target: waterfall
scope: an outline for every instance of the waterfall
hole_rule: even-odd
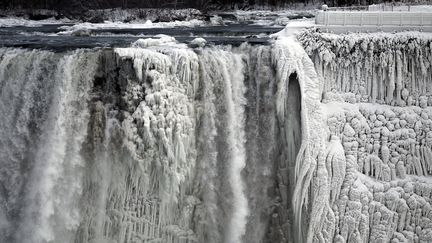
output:
[[[169,243],[218,242],[232,243],[249,242],[291,242],[305,240],[316,231],[325,209],[315,202],[327,195],[326,183],[313,179],[314,172],[323,173],[319,154],[323,141],[319,103],[319,82],[310,60],[297,42],[290,40],[280,40],[270,46],[212,46],[193,48],[176,42],[173,37],[160,40],[143,40],[127,48],[80,50],[58,53],[40,50],[0,49],[1,112],[6,115],[0,127],[1,188],[0,227],[2,240],[9,242],[165,242]],[[323,186],[313,195],[311,184]],[[302,95],[306,88],[309,96]]]
[[[215,57],[227,57],[217,60],[210,60],[214,63],[205,63],[217,65],[222,80],[217,80],[223,83],[215,84],[222,86],[222,94],[224,97],[224,107],[226,114],[224,120],[226,137],[227,169],[227,175],[232,196],[232,206],[229,220],[225,235],[225,242],[241,242],[241,238],[245,234],[248,211],[248,203],[245,194],[244,184],[241,172],[246,164],[244,124],[244,106],[246,102],[244,97],[245,89],[243,82],[243,70],[241,56],[237,55],[232,55],[225,53],[212,52],[204,55],[211,55]]]
[[[430,242],[432,148],[430,82],[430,40],[389,35],[373,39],[369,34],[338,36],[310,31],[293,38],[281,36],[270,45],[208,46],[192,48],[169,37],[141,40],[127,48],[87,49],[63,52],[39,50],[0,48],[0,191],[0,241],[13,243],[96,242],[238,243],[243,242],[380,242]],[[366,65],[347,65],[359,61]],[[374,52],[385,48],[385,53]]]
[[[63,56],[43,51],[31,51],[8,49],[2,49],[0,54],[1,58],[1,100],[0,109],[5,118],[0,126],[1,140],[1,149],[2,211],[1,228],[3,241],[30,242],[73,241],[73,235],[81,219],[79,212],[79,200],[81,193],[81,178],[84,162],[80,154],[81,146],[86,136],[88,117],[87,104],[92,83],[92,77],[96,68],[97,55],[83,51],[77,51]]]
[[[241,242],[242,237],[245,233],[247,220],[248,208],[248,204],[245,192],[245,186],[242,171],[246,164],[245,137],[245,125],[244,108],[246,101],[244,94],[246,90],[244,86],[243,64],[242,55],[233,53],[226,50],[204,50],[200,58],[203,69],[202,72],[202,81],[204,105],[204,109],[214,110],[208,114],[204,114],[203,121],[208,123],[214,129],[204,131],[204,136],[209,138],[212,137],[206,151],[210,150],[214,152],[203,154],[203,163],[212,162],[218,169],[209,174],[204,170],[202,171],[204,175],[209,175],[214,181],[210,187],[203,186],[208,189],[205,195],[212,195],[208,202],[204,197],[204,202],[211,207],[218,204],[215,192],[231,195],[229,202],[223,201],[222,204],[227,206],[227,214],[223,220],[227,222],[227,226],[219,236],[210,237],[210,242]],[[221,181],[216,181],[226,177],[229,185],[219,188],[215,188],[220,183],[224,184],[227,182]],[[218,147],[223,147],[223,149],[218,149]],[[209,165],[202,164],[204,167]]]

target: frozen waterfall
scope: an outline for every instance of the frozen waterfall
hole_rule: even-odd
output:
[[[86,49],[62,52],[39,50],[0,48],[0,113],[4,116],[0,125],[0,242],[22,243],[87,242],[97,243],[132,242],[194,243],[341,242],[432,242],[432,152],[431,39],[421,35],[406,38],[396,33],[375,37],[365,34],[333,35],[310,30],[291,37],[280,36],[269,45],[213,46],[204,44],[193,48],[170,37],[140,40],[128,48]]]
[[[284,124],[277,125],[275,99],[276,85],[271,48],[266,46],[214,47],[191,49],[181,44],[152,44],[144,48],[120,48],[112,50],[93,50],[58,53],[37,50],[3,49],[0,56],[2,95],[2,110],[6,117],[1,126],[2,199],[1,226],[3,240],[11,242],[184,242],[247,242],[278,237],[268,226],[279,227],[268,213],[283,204],[282,210],[291,210],[291,199],[294,181],[285,179],[294,167],[296,158],[285,151],[285,147],[277,147]],[[298,122],[299,102],[289,119]],[[298,88],[292,94],[298,97]],[[284,157],[290,161],[287,168]]]

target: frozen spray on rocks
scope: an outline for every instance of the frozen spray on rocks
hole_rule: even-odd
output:
[[[430,183],[432,150],[430,113],[431,57],[431,38],[425,34],[359,34],[337,35],[307,31],[278,37],[271,45],[211,46],[200,40],[188,46],[168,37],[140,40],[127,48],[88,49],[63,52],[6,48],[0,48],[0,108],[3,118],[0,128],[0,240],[6,242],[259,242],[378,242],[427,242],[432,240]]]

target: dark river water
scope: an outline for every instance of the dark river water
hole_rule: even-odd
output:
[[[85,35],[63,35],[59,32],[65,31],[61,27],[66,25],[51,24],[35,27],[27,27],[21,26],[0,28],[0,47],[16,47],[46,49],[59,51],[80,48],[109,47],[125,47],[140,38],[150,38],[162,34],[175,37],[178,42],[187,43],[198,37],[204,38],[208,43],[217,45],[222,44],[240,45],[242,43],[247,42],[251,44],[267,44],[269,40],[268,35],[281,31],[283,27],[257,25],[251,24],[229,24],[221,26],[172,27],[168,28],[113,28],[93,29]]]

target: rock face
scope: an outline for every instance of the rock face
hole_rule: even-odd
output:
[[[359,242],[428,242],[432,240],[432,219],[430,211],[432,201],[430,180],[432,160],[430,156],[431,146],[430,139],[431,133],[430,118],[432,110],[430,109],[432,68],[431,38],[424,34],[417,33],[383,34],[359,34],[339,35],[305,32],[298,37],[314,63],[317,71],[323,79],[321,89],[323,93],[322,100],[327,122],[327,167],[331,180],[330,205],[333,211],[327,214],[327,219],[337,223],[330,231],[324,228],[316,235],[316,239]]]
[[[62,53],[38,50],[0,48],[0,110],[4,117],[0,126],[0,242],[168,242],[428,242],[432,241],[432,183],[432,123],[430,117],[431,41],[422,35],[385,34],[381,36],[361,35],[336,35],[306,32],[296,37],[281,37],[269,46],[253,46],[245,44],[239,47],[180,44],[173,38],[139,40],[130,48],[84,50]]]

